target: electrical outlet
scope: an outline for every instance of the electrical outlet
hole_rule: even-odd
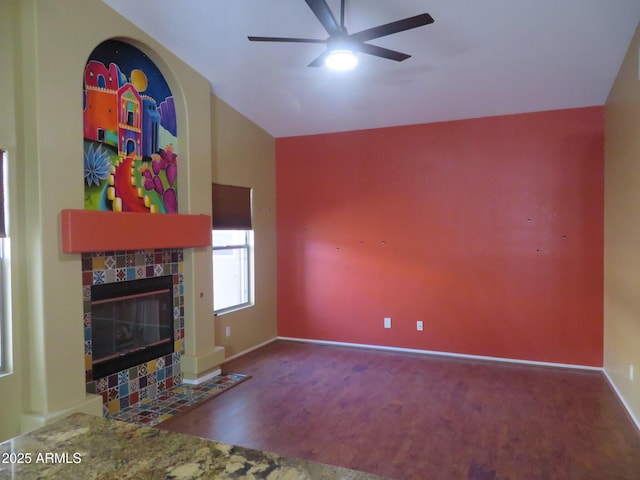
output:
[[[225,330],[225,333],[226,337],[230,337],[231,335],[231,330],[230,326],[227,326]]]
[[[633,365],[629,365],[629,377],[630,381],[634,382],[634,367]]]
[[[421,320],[417,321],[417,331],[423,331],[423,321],[419,321]]]
[[[390,329],[391,327],[391,318],[389,317],[385,317],[384,320],[384,328],[386,329]]]

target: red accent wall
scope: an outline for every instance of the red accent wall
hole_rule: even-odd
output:
[[[601,366],[603,359],[603,255],[604,115],[602,106],[321,135],[277,139],[278,332],[280,336],[402,347],[540,361]],[[392,329],[383,329],[383,317],[392,317]],[[424,332],[416,332],[416,320],[424,320]]]

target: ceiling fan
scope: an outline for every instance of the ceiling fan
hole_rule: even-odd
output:
[[[329,35],[328,39],[251,36],[247,36],[250,41],[294,43],[308,43],[327,44],[327,49],[307,66],[316,67],[323,65],[328,58],[334,54],[350,54],[356,63],[354,51],[396,61],[403,61],[412,56],[407,54],[367,43],[367,41],[433,23],[434,19],[427,13],[414,16],[357,32],[349,35],[344,24],[345,0],[341,0],[340,24],[337,22],[331,10],[325,0],[305,0],[307,4]]]

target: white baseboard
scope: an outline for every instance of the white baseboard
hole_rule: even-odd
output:
[[[235,354],[227,358],[225,358],[224,362],[226,363],[237,358],[247,354],[253,351],[263,347],[279,339],[281,337],[274,337],[270,339],[255,346]]]
[[[198,385],[212,379],[217,376],[221,374],[221,370],[222,369],[218,368],[196,379],[184,379],[183,377],[182,383],[189,385]]]
[[[640,420],[636,417],[628,404],[613,380],[609,375],[607,371],[603,368],[602,370],[604,374],[610,385],[616,394],[618,398],[626,410],[630,417],[637,427],[638,431],[640,431]]]
[[[597,367],[582,365],[535,361],[498,357],[475,355],[427,350],[375,345],[341,342],[278,336],[277,338],[281,340],[320,344],[338,346],[343,346],[399,352],[459,358],[474,360],[485,360],[506,363],[512,363],[560,368],[565,368],[595,371],[602,371],[602,367]]]

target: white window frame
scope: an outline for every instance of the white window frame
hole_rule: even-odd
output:
[[[9,237],[0,238],[0,375],[9,373],[11,361],[11,347],[10,340],[11,336],[10,313],[10,286],[8,281],[9,275]]]
[[[2,192],[4,196],[3,204],[4,208],[5,237],[0,239],[0,375],[10,373],[11,365],[11,327],[10,320],[11,316],[10,305],[10,298],[11,294],[10,285],[10,250],[8,208],[9,199],[8,190],[8,153],[0,148],[0,166],[3,170],[2,179],[3,179]]]
[[[5,314],[5,293],[4,284],[5,286],[4,277],[4,239],[0,239],[0,374],[5,373],[7,362],[6,358],[7,354],[7,332],[8,328],[6,315]]]
[[[253,230],[241,230],[245,232],[245,242],[241,244],[228,244],[216,246],[212,246],[212,254],[213,268],[215,268],[214,252],[219,251],[242,250],[246,252],[246,268],[244,272],[244,284],[246,288],[246,295],[247,301],[216,310],[214,309],[214,315],[217,316],[254,306],[254,270],[253,266],[254,262],[253,257]],[[214,277],[213,288],[214,302],[215,306],[215,274]],[[212,241],[215,234],[216,230],[212,230]]]

